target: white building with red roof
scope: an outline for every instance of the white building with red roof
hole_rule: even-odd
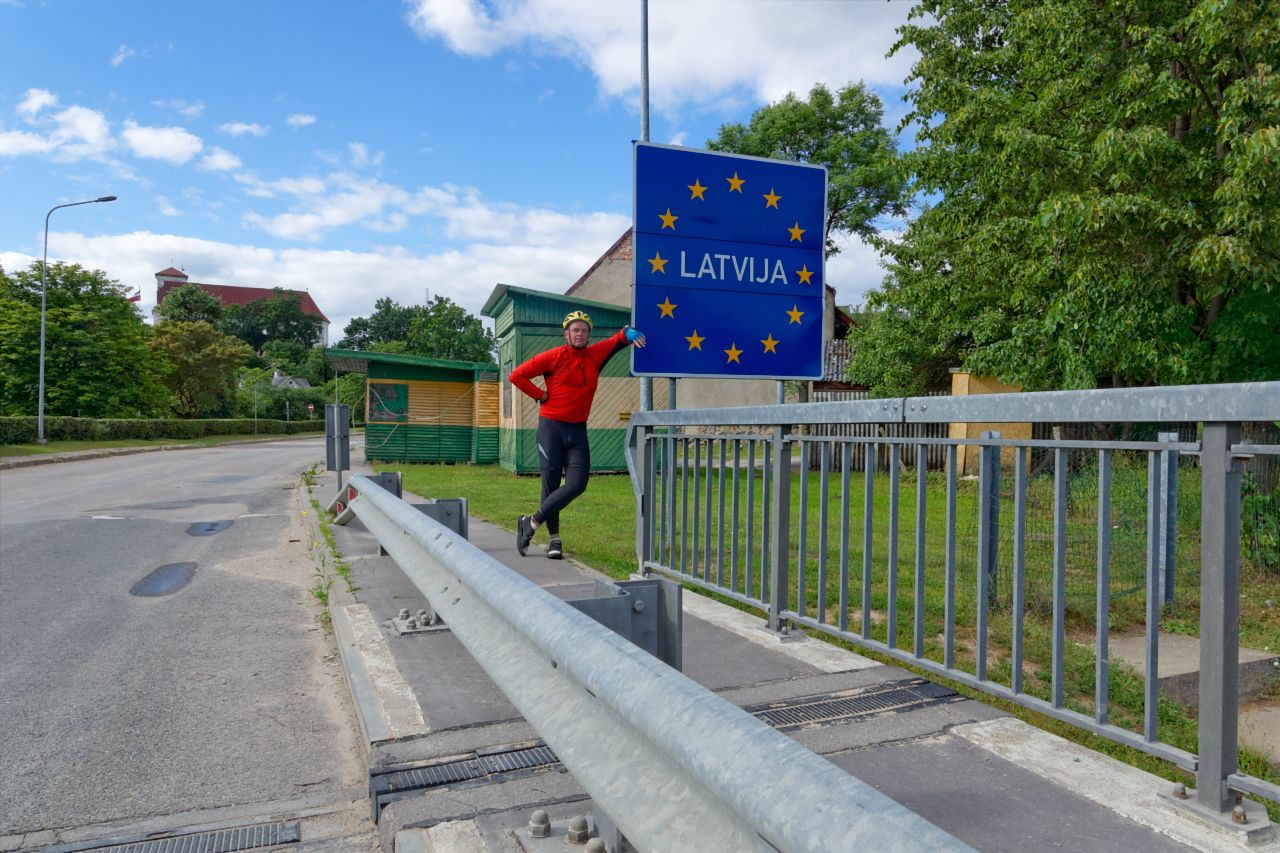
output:
[[[157,291],[154,317],[156,322],[160,322],[159,308],[169,292],[187,284],[193,285],[212,296],[222,305],[245,305],[257,299],[274,298],[276,289],[268,287],[252,287],[194,282],[180,269],[170,267],[156,273]],[[328,346],[330,322],[316,303],[309,292],[289,289],[282,289],[285,294],[295,294],[300,297],[300,305],[303,313],[320,319],[322,324],[319,345],[323,347]]]

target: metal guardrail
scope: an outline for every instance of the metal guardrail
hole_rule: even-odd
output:
[[[682,580],[766,611],[772,630],[792,623],[845,640],[1171,761],[1198,776],[1197,807],[1218,816],[1232,812],[1238,791],[1280,800],[1280,786],[1236,772],[1242,460],[1276,452],[1276,445],[1242,444],[1242,422],[1280,421],[1280,381],[1223,385],[894,399],[632,413],[626,454],[637,498],[637,556],[643,569]],[[1179,459],[1199,462],[1200,544],[1200,698],[1198,756],[1159,739],[1158,629],[1161,606],[1172,598]],[[1122,545],[1129,547],[1134,579],[1121,593],[1145,596],[1145,672],[1141,732],[1111,721],[1109,618]],[[1001,423],[1202,423],[1200,442],[1178,442],[1176,434],[1161,433],[1155,441],[1068,441],[1001,438]],[[1066,630],[1069,576],[1093,626],[1094,688],[1090,708],[1069,707],[1063,664],[1072,644]],[[799,429],[834,424],[930,425],[942,422],[982,423],[992,429],[976,440],[887,435],[833,437]],[[1047,699],[1028,693],[1029,643],[1047,635],[1051,648],[1036,664],[1049,676]],[[976,490],[958,476],[955,450],[963,444],[980,448]],[[948,455],[944,485],[929,487],[927,452],[942,447]],[[1038,613],[1029,612],[1030,573],[1039,570],[1044,590]],[[959,493],[977,525],[961,549]],[[1117,488],[1121,474],[1136,496],[1119,504]],[[997,616],[1004,646],[997,651],[992,632]],[[1027,533],[1036,501],[1036,536]],[[853,483],[853,468],[860,467],[863,484]],[[961,650],[972,663],[957,664]]]
[[[969,850],[967,845],[593,621],[365,478],[353,476],[351,508],[424,595],[462,643],[633,846],[640,850],[813,851],[872,849],[880,851]]]

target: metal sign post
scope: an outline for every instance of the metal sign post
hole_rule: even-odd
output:
[[[326,449],[326,470],[337,471],[337,489],[340,493],[342,486],[342,471],[350,469],[349,410],[348,405],[334,404],[326,404],[325,409]]]

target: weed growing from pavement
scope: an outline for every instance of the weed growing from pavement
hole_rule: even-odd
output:
[[[326,517],[328,512],[323,510],[312,493],[316,483],[317,466],[313,466],[301,472],[301,480],[306,488],[311,511],[315,513],[316,524],[326,548],[321,549],[318,541],[314,540],[309,544],[315,555],[314,581],[310,591],[323,608],[318,619],[327,631],[332,631],[332,620],[328,609],[332,587],[338,577],[342,578],[349,593],[354,593],[356,589],[351,580],[349,566],[341,557]],[[332,567],[332,576],[328,570]]]

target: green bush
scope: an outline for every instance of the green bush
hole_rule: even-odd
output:
[[[253,418],[225,419],[103,419],[60,417],[46,417],[45,422],[46,437],[50,440],[106,441],[119,440],[191,439],[216,435],[291,435],[324,430],[324,419],[289,421],[258,419],[255,426]],[[36,441],[37,423],[36,417],[0,417],[0,444],[28,444]]]

